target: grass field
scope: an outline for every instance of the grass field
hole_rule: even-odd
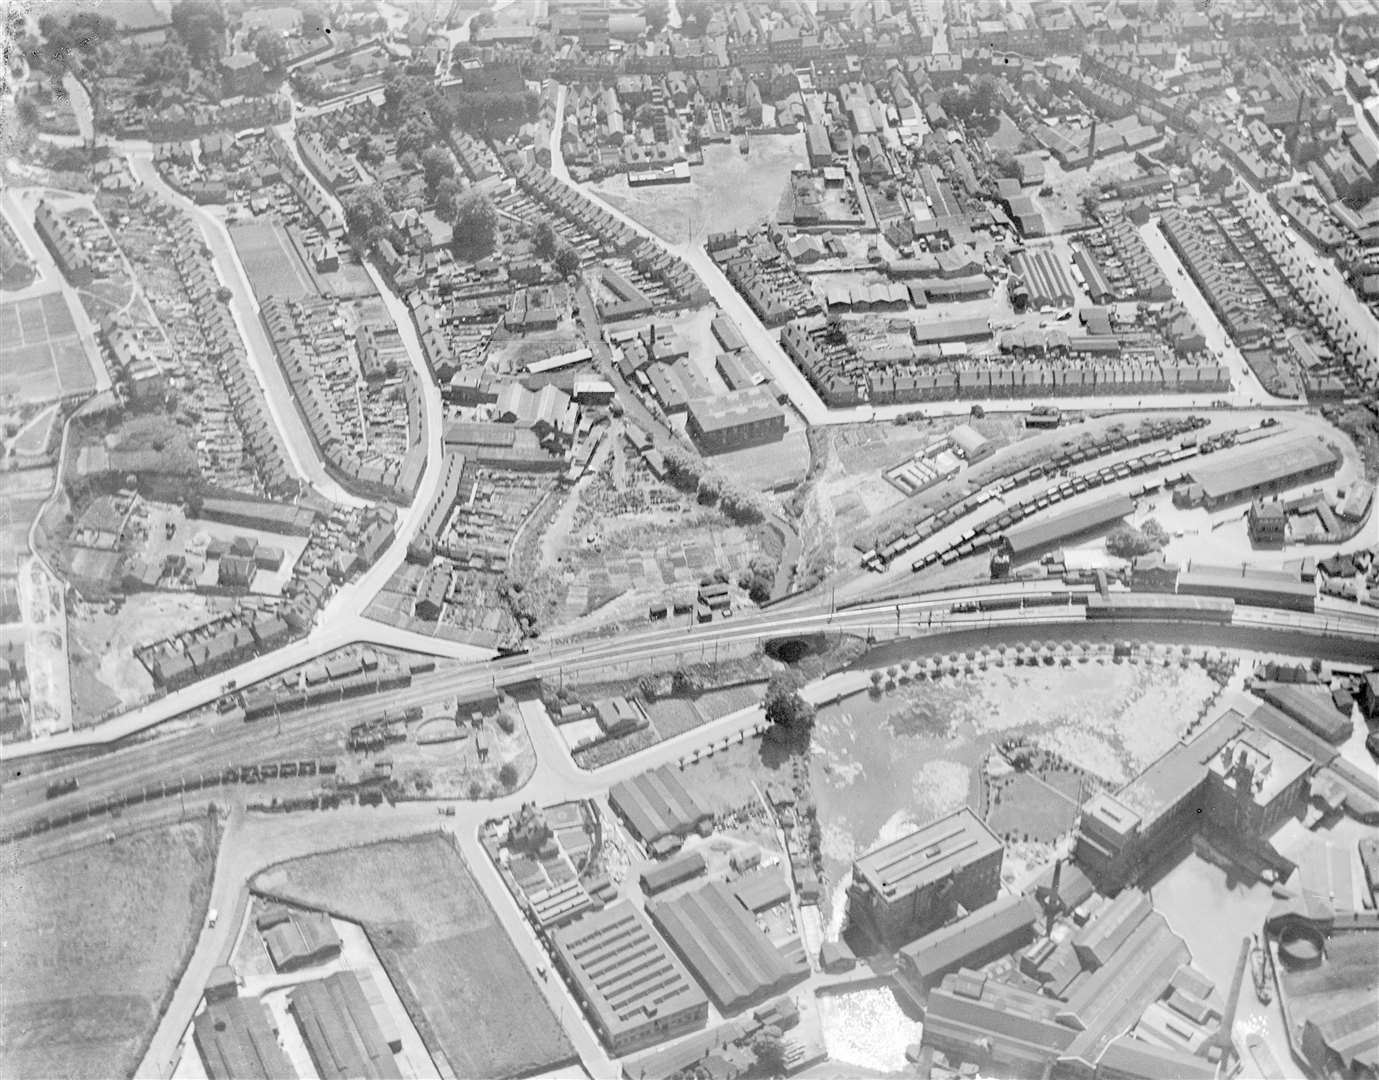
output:
[[[305,857],[263,871],[252,882],[254,890],[362,923],[433,1058],[447,1061],[456,1076],[494,1078],[530,1075],[574,1060],[574,1051],[460,854],[445,837],[429,835]]]
[[[36,297],[0,304],[0,398],[28,402],[37,402],[89,391],[96,387],[92,363],[80,338],[71,312],[63,293],[56,291]]]
[[[208,906],[217,840],[216,825],[205,819],[151,828],[36,860],[29,844],[7,846],[0,855],[0,909],[3,913],[3,987],[0,991],[0,1075],[11,1077],[101,1078],[132,1075],[189,955]]]
[[[1059,790],[1057,784],[1046,782],[1026,773],[1017,773],[1007,778],[1000,788],[1000,801],[994,805],[986,822],[999,837],[1007,833],[1028,835],[1035,842],[1051,842],[1070,830],[1079,812],[1075,786],[1072,795],[1066,795]]]
[[[629,188],[624,174],[611,176],[589,186],[599,196],[673,245],[701,244],[709,232],[735,231],[756,226],[774,216],[792,167],[808,162],[802,135],[796,135],[753,136],[749,155],[743,157],[736,144],[707,146],[704,150],[704,165],[691,168],[691,183]]]
[[[316,292],[285,231],[280,226],[270,223],[257,222],[230,226],[230,235],[257,300],[261,303],[272,295],[292,300]]]

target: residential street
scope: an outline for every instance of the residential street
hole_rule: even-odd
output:
[[[257,305],[245,271],[222,220],[184,197],[167,185],[153,164],[151,153],[131,153],[128,159],[137,179],[190,215],[206,239],[220,279],[232,292],[231,310],[259,384],[265,393],[269,412],[283,438],[290,462],[297,474],[332,501],[349,506],[367,506],[367,501],[347,493],[327,472],[317,452],[301,413],[294,405],[295,398],[259,317]]]

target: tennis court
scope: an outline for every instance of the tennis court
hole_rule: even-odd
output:
[[[291,299],[312,295],[316,292],[298,255],[283,228],[273,223],[255,222],[230,227],[230,234],[256,298],[261,305],[270,295]]]

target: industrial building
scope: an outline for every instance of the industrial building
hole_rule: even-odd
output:
[[[1280,441],[1267,440],[1221,452],[1192,467],[1189,474],[1194,486],[1200,490],[1200,501],[1209,509],[1274,494],[1296,486],[1334,475],[1341,461],[1335,452],[1314,437],[1304,436]]]
[[[687,403],[687,432],[704,453],[717,453],[741,449],[781,440],[785,433],[785,414],[773,393],[767,387],[754,386],[715,396],[691,400]]]
[[[288,995],[288,1007],[295,1019],[318,1075],[322,1077],[365,1077],[380,1080],[401,1080],[401,1073],[388,1038],[384,1034],[356,974],[346,970],[299,985]]]
[[[1082,807],[1075,854],[1080,865],[1102,886],[1112,892],[1152,868],[1154,860],[1205,823],[1225,829],[1262,857],[1269,858],[1268,837],[1289,818],[1302,815],[1312,763],[1303,754],[1230,709],[1190,742],[1177,744],[1117,793],[1097,792]]]
[[[635,836],[644,844],[653,845],[666,838],[682,838],[708,825],[713,814],[694,794],[685,787],[677,773],[668,767],[662,767],[614,785],[609,791],[609,801],[615,811],[621,816]]]
[[[1004,896],[971,912],[955,922],[936,930],[901,948],[898,954],[898,968],[904,985],[921,1004],[925,992],[945,975],[962,967],[978,967],[1024,946],[1032,939],[1040,912],[1039,906],[1031,896]]]
[[[280,972],[292,971],[302,967],[325,962],[341,952],[341,942],[329,917],[323,914],[292,911],[282,908],[272,908],[258,917],[256,923],[275,969]]]
[[[707,999],[682,965],[634,905],[624,900],[558,929],[551,939],[556,959],[573,986],[590,1019],[607,1046],[619,1055],[702,1027],[707,1019]]]
[[[728,885],[716,880],[666,900],[648,902],[647,909],[651,920],[704,987],[720,1011],[731,1014],[778,993],[809,974],[809,966],[799,942],[789,958],[768,939]]]
[[[1241,603],[1304,611],[1314,611],[1316,597],[1316,583],[1302,582],[1296,573],[1237,567],[1210,566],[1203,564],[1190,564],[1187,569],[1179,573],[1176,590],[1178,594],[1225,598]]]
[[[1127,494],[1117,494],[1106,497],[1086,506],[1064,512],[1050,518],[1020,522],[1006,531],[1004,537],[1012,558],[1021,559],[1106,526],[1125,517],[1134,511],[1134,502]]]
[[[995,900],[999,889],[1004,850],[1000,841],[971,809],[964,807],[884,846],[872,850],[854,862],[848,904],[851,919],[869,929],[880,941],[893,944],[910,940],[949,921],[960,907],[969,912]]]
[[[280,1044],[266,1007],[258,997],[233,997],[210,1004],[194,1018],[193,1040],[210,1080],[294,1080],[296,1073]]]

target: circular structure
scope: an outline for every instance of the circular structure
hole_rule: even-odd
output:
[[[1279,935],[1279,952],[1286,966],[1292,969],[1319,966],[1323,953],[1323,942],[1321,934],[1314,928],[1300,923],[1294,922],[1285,927]]]

